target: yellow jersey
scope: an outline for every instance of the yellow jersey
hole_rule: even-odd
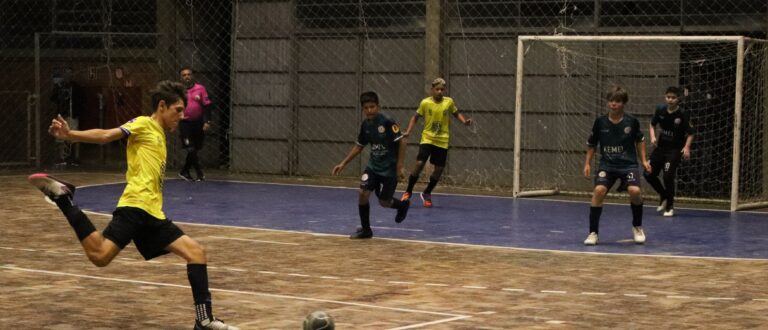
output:
[[[124,124],[120,128],[128,138],[127,149],[127,158],[128,168],[126,174],[126,187],[118,203],[117,207],[133,207],[140,208],[156,218],[165,220],[166,216],[162,210],[163,200],[162,191],[165,173],[167,151],[166,146],[166,137],[163,128],[154,120],[147,116],[140,116]]]
[[[420,144],[431,144],[441,148],[448,149],[449,135],[449,126],[452,115],[458,111],[452,98],[444,96],[440,102],[437,104],[431,96],[422,100],[416,112],[425,119],[425,124]]]

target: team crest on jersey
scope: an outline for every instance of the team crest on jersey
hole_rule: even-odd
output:
[[[624,128],[624,132],[625,134],[629,134],[631,132],[632,128],[629,126],[628,126]]]
[[[361,178],[361,181],[367,181],[369,177],[368,173],[364,173]]]
[[[400,130],[399,125],[395,124],[393,124],[392,127],[392,131],[397,134],[398,132],[399,134]]]
[[[605,171],[600,171],[598,174],[598,176],[602,178],[606,177],[606,175],[607,175]]]
[[[676,126],[680,124],[681,123],[681,119],[680,118],[676,118],[674,121],[674,125],[676,125]]]
[[[380,133],[384,133],[385,131],[385,130],[384,126],[380,125],[379,127],[378,125],[378,132]]]

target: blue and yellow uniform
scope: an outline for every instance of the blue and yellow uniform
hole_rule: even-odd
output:
[[[420,144],[430,144],[445,149],[449,149],[449,127],[451,118],[458,110],[452,98],[444,96],[440,102],[435,102],[434,97],[428,97],[422,100],[416,112],[425,119],[425,125]]]
[[[128,169],[126,173],[126,187],[118,203],[117,207],[134,207],[142,209],[154,217],[160,219],[167,218],[162,210],[163,202],[162,190],[165,173],[167,151],[165,132],[156,121],[147,116],[142,116],[134,119],[119,127],[128,138],[127,151],[127,157]]]
[[[121,249],[133,241],[144,258],[148,260],[164,254],[168,253],[167,247],[185,233],[169,220],[162,210],[163,204],[163,197],[162,193],[166,163],[166,137],[164,129],[153,118],[146,116],[140,116],[122,125],[120,129],[128,139],[127,150],[128,169],[126,173],[126,186],[123,193],[113,214],[113,218],[103,233],[104,237],[112,241]]]

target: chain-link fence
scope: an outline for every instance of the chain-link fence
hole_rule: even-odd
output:
[[[0,63],[9,69],[0,86],[1,138],[0,165],[4,168],[66,166],[120,167],[124,165],[122,144],[74,147],[58,143],[44,133],[50,120],[57,112],[78,120],[79,128],[112,127],[147,108],[147,91],[160,79],[179,79],[179,68],[190,65],[213,101],[213,120],[201,157],[205,168],[222,168],[229,171],[297,176],[324,176],[350,150],[362,117],[357,99],[360,92],[373,89],[380,93],[383,111],[405,125],[421,100],[428,95],[428,82],[440,75],[448,80],[448,95],[454,98],[460,110],[476,122],[468,129],[455,123],[451,129],[451,149],[442,184],[510,193],[512,189],[516,50],[517,36],[564,34],[589,35],[740,35],[763,38],[768,27],[768,4],[763,1],[734,0],[714,1],[668,0],[415,1],[309,0],[278,1],[152,0],[2,0],[4,11],[0,24]],[[170,134],[169,166],[178,168],[185,157],[175,134]],[[407,166],[413,164],[420,135],[416,132],[409,139]],[[367,161],[365,155],[345,171],[345,176],[358,176]]]

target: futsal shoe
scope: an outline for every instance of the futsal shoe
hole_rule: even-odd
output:
[[[409,210],[410,202],[409,200],[401,201],[402,205],[397,209],[397,213],[395,219],[396,223],[400,223],[405,220],[408,210]]]
[[[657,212],[661,212],[665,211],[667,203],[667,201],[666,199],[662,199],[659,205],[656,210]]]
[[[596,245],[598,242],[598,234],[595,232],[590,232],[587,238],[585,239],[584,244],[589,246]]]
[[[644,244],[646,239],[643,229],[641,226],[636,226],[632,228],[633,234],[633,239],[636,244]]]
[[[371,229],[365,229],[361,227],[356,230],[356,232],[350,235],[350,239],[368,239],[373,237],[373,233]]]
[[[195,181],[193,177],[187,172],[181,172],[177,175],[179,175],[179,177],[186,181]]]
[[[34,186],[44,193],[51,202],[62,197],[73,198],[76,189],[74,185],[55,178],[45,173],[37,173],[29,176],[28,181]]]
[[[196,320],[194,330],[241,330],[237,327],[228,325],[221,320],[215,318],[211,320],[197,321]]]
[[[406,193],[405,191],[401,197],[400,201],[406,201],[410,200],[411,196],[411,193],[407,192]]]
[[[421,193],[420,196],[423,202],[423,206],[426,208],[430,208],[433,206],[431,198],[431,194],[429,194]]]
[[[196,181],[198,182],[202,182],[205,181],[205,176],[203,175],[199,175]]]
[[[670,209],[666,211],[663,214],[664,217],[673,217],[674,215],[674,209]]]

